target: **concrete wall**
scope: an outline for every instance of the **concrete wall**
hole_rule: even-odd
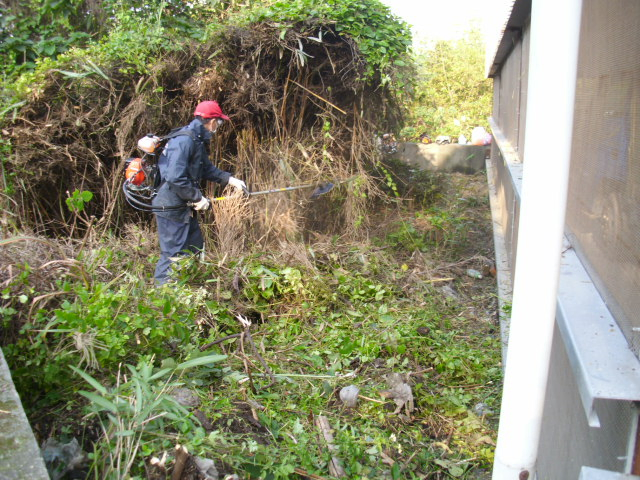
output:
[[[483,170],[485,166],[485,160],[488,156],[490,147],[484,146],[450,144],[446,145],[399,142],[398,147],[398,152],[393,156],[413,167],[430,171],[441,171],[469,173],[474,173]]]
[[[0,480],[7,480],[48,480],[49,476],[39,449],[15,388],[3,354],[0,349]]]

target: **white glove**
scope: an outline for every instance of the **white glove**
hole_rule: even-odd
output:
[[[211,204],[210,200],[204,196],[202,196],[200,200],[192,205],[195,211],[207,210],[210,208]]]
[[[245,182],[232,176],[233,177],[229,177],[228,184],[241,191],[246,191],[247,189]]]

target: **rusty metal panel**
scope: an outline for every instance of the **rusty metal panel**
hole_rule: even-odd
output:
[[[568,204],[567,209],[567,224],[569,237],[598,287],[636,355],[640,352],[640,233],[640,3],[636,0],[619,0],[613,4],[596,0],[585,0],[582,21]]]

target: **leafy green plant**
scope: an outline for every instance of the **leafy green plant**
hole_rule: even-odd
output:
[[[384,176],[385,183],[395,197],[399,197],[398,187],[393,177],[389,171],[386,167],[382,165],[379,161],[376,166],[382,173]]]
[[[169,291],[157,290],[140,284],[124,282],[118,287],[98,282],[88,285],[68,279],[59,284],[56,296],[63,298],[59,307],[50,312],[37,309],[22,328],[20,338],[14,343],[6,347],[5,353],[17,377],[16,382],[21,389],[29,390],[38,384],[52,391],[66,382],[62,373],[70,366],[86,364],[89,368],[111,369],[123,362],[135,362],[140,355],[164,354],[169,344],[183,345],[183,354],[188,354],[191,335],[197,331],[193,321],[201,296],[196,292],[186,292],[177,302]]]
[[[147,68],[141,60],[142,52],[153,53],[155,47],[173,48],[168,37],[205,40],[212,21],[223,13],[228,5],[218,2],[194,5],[175,0],[153,0],[142,2],[138,0],[109,0],[88,5],[85,0],[30,0],[26,2],[16,2],[0,8],[0,66],[5,74],[13,77],[36,68],[37,62],[47,58],[55,58],[75,47],[85,47],[93,41],[102,41],[105,36],[112,37],[104,43],[104,50],[122,58],[126,57],[139,68]],[[127,55],[126,47],[134,50]]]
[[[283,302],[289,297],[299,295],[303,297],[309,293],[302,280],[302,273],[298,268],[286,267],[280,269],[270,268],[261,264],[256,264],[251,267],[248,276],[248,282],[243,290],[244,295],[253,301],[257,306],[266,305]]]
[[[140,467],[144,464],[140,454],[143,444],[145,453],[158,452],[172,447],[179,439],[202,438],[204,434],[188,411],[170,395],[173,390],[183,385],[180,375],[190,369],[203,365],[215,364],[225,359],[225,355],[207,355],[182,363],[172,368],[162,368],[154,371],[151,359],[141,359],[137,366],[126,365],[129,375],[119,371],[113,387],[105,387],[96,378],[73,366],[69,367],[95,390],[78,392],[90,402],[86,408],[90,417],[95,416],[98,420],[103,438],[95,444],[94,450],[90,456],[92,463],[92,470],[103,478],[125,478],[140,471]]]
[[[83,11],[84,2],[76,0],[70,0],[54,2],[43,0],[34,0],[21,5],[12,5],[0,8],[0,64],[4,73],[12,76],[34,68],[37,59],[45,57],[54,57],[61,53],[68,51],[72,46],[86,44],[90,38],[90,34],[82,30],[88,24],[80,25],[80,21],[91,22],[92,16],[87,17]]]
[[[89,191],[80,191],[76,189],[65,201],[70,211],[77,214],[84,211],[85,205],[86,204],[93,199],[93,193]]]
[[[6,195],[1,202],[4,207],[3,210],[10,212],[8,199],[5,197],[11,197],[15,192],[15,178],[18,172],[12,171],[7,171],[5,164],[9,162],[9,158],[12,153],[12,147],[10,141],[4,139],[0,139],[0,172],[2,184],[1,183],[2,192]],[[1,112],[0,117],[2,117]]]
[[[454,250],[465,243],[468,224],[467,219],[462,215],[452,211],[435,207],[432,207],[423,212],[419,212],[415,217],[419,220],[426,220],[436,232],[432,237],[433,244],[442,247],[450,247]]]
[[[398,222],[398,227],[387,235],[386,241],[397,248],[413,251],[415,250],[422,251],[427,251],[429,248],[429,243],[425,233],[418,230],[412,223],[406,221]]]

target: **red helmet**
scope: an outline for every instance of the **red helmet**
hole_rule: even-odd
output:
[[[205,119],[216,118],[221,118],[225,120],[229,120],[229,117],[224,114],[223,113],[219,105],[216,101],[204,101],[198,104],[194,112],[194,116],[200,116]]]

